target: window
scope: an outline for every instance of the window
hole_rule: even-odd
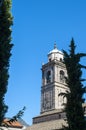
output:
[[[47,74],[46,80],[47,78],[47,83],[50,83],[51,81],[51,71],[48,71]]]
[[[62,58],[60,58],[60,62],[62,62]]]
[[[49,62],[51,62],[51,58],[49,58]]]
[[[65,79],[64,81],[64,71],[62,70],[60,70],[60,82],[64,83]]]

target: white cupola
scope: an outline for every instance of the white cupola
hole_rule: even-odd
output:
[[[55,60],[62,61],[63,59],[63,53],[57,49],[56,44],[55,42],[54,47],[54,49],[49,52],[48,55],[48,60],[49,62],[53,60]]]

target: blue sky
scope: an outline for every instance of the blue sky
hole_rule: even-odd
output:
[[[10,67],[9,71],[10,75],[8,89],[6,96],[6,103],[9,107],[7,115],[9,117],[11,117],[16,114],[19,110],[23,108],[23,106],[26,106],[26,110],[23,119],[29,124],[33,123],[32,122],[32,118],[35,116],[39,115],[40,111],[40,98],[41,92],[40,94],[41,86],[41,66],[43,62],[46,63],[47,61],[47,55],[49,51],[53,49],[54,43],[56,41],[58,49],[60,50],[65,49],[63,50],[68,50],[69,48],[70,41],[73,36],[74,39],[77,47],[76,50],[78,52],[86,52],[86,0],[23,0],[13,0],[12,9],[14,20],[14,24],[12,28],[12,41],[14,45],[13,49],[12,50],[12,56],[10,60]],[[86,60],[84,57],[81,62],[86,65]],[[83,71],[83,77],[86,77],[86,71]]]

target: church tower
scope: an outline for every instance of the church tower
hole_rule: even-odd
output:
[[[65,77],[67,76],[67,71],[64,63],[63,62],[63,53],[59,50],[58,49],[56,46],[56,44],[54,44],[54,49],[49,52],[47,56],[48,56],[48,60],[47,63],[43,64],[41,69],[42,71],[42,77],[41,94],[41,111],[39,116],[33,118],[33,124],[36,124],[49,121],[53,121],[55,120],[59,121],[59,119],[63,119],[60,121],[64,122],[64,120],[63,120],[65,117],[65,112],[62,111],[64,110],[62,110],[64,106],[63,103],[66,103],[66,98],[64,98],[60,95],[58,95],[62,92],[67,92],[65,91],[69,89],[68,88],[67,85],[65,81]],[[55,128],[55,125],[54,126]],[[57,126],[58,128],[58,125]]]
[[[66,68],[63,62],[63,53],[57,49],[56,44],[54,44],[54,49],[48,53],[48,62],[46,64],[42,65],[42,80],[41,95],[41,114],[45,112],[52,111],[50,110],[62,109],[63,107],[63,105],[62,104],[66,102],[66,99],[61,96],[58,95],[62,92],[64,92],[68,89],[67,88],[65,81],[65,78],[63,77],[67,76],[67,73]]]
[[[42,78],[41,95],[41,111],[40,115],[37,116],[33,118],[33,124],[30,128],[30,125],[27,130],[62,130],[60,129],[64,128],[62,127],[67,125],[66,118],[66,114],[63,110],[63,103],[66,103],[66,99],[59,95],[62,92],[66,92],[66,90],[68,90],[67,84],[65,82],[65,76],[67,76],[67,71],[65,66],[63,62],[63,53],[57,49],[56,44],[54,44],[54,49],[48,53],[48,60],[46,64],[42,65]],[[85,105],[85,106],[83,106],[85,110],[86,107],[86,104],[82,104]]]

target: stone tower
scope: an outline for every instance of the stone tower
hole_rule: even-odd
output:
[[[46,64],[42,65],[42,78],[41,95],[41,111],[40,115],[37,116],[33,118],[33,124],[26,129],[29,130],[60,130],[64,127],[62,126],[67,126],[66,118],[66,114],[63,110],[63,106],[62,104],[66,102],[66,99],[59,95],[62,92],[66,92],[64,91],[68,90],[67,86],[65,82],[65,78],[63,77],[67,76],[67,73],[66,68],[63,62],[63,53],[57,49],[56,44],[54,45],[54,49],[48,53],[48,62]],[[83,104],[84,110],[86,111],[86,104]],[[86,114],[86,112],[84,113]]]
[[[63,107],[63,105],[62,104],[66,102],[66,99],[61,96],[59,96],[59,93],[64,92],[67,90],[67,85],[66,87],[65,78],[63,77],[67,76],[67,72],[65,66],[63,62],[63,53],[57,49],[56,44],[54,44],[54,49],[48,53],[48,62],[46,64],[42,65],[42,80],[41,95],[41,113],[42,113],[52,110],[58,109],[62,109]]]
[[[65,81],[65,77],[67,76],[67,71],[65,66],[63,62],[63,53],[57,49],[56,44],[54,44],[54,49],[49,52],[48,55],[48,60],[46,64],[43,64],[41,69],[42,71],[42,78],[41,95],[41,111],[39,116],[33,118],[33,124],[38,124],[44,122],[53,121],[57,120],[58,122],[60,118],[62,122],[61,121],[60,126],[63,121],[64,123],[65,113],[62,109],[64,108],[63,103],[66,103],[66,98],[64,98],[60,95],[58,95],[62,92],[65,93],[68,88],[67,89],[67,85]],[[54,126],[55,128],[55,125]],[[58,125],[57,126],[58,128]]]

